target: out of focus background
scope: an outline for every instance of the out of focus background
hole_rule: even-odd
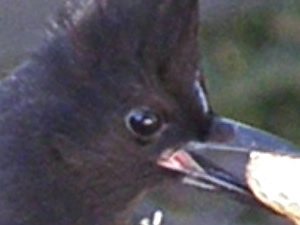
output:
[[[210,89],[211,99],[216,111],[272,132],[288,139],[300,145],[300,60],[300,1],[289,0],[285,1],[267,0],[262,1],[256,0],[238,0],[234,1],[210,0],[202,0],[207,9],[203,8],[203,21],[200,38],[202,43],[203,67],[208,79]],[[223,4],[222,8],[218,9],[219,2]]]
[[[217,112],[264,129],[290,140],[300,146],[300,5],[300,1],[292,0],[201,0],[202,24],[200,35],[203,69],[206,75],[212,104]],[[246,225],[263,224],[281,225],[289,223],[265,211],[227,199],[223,196],[217,196],[207,193],[197,193],[190,189],[175,186],[172,190],[158,191],[139,207],[138,215],[150,213],[156,207],[162,208],[166,213],[166,225],[181,225],[185,224],[194,225]],[[0,73],[2,77],[10,72],[12,68],[24,59],[28,53],[37,47],[43,40],[47,23],[64,3],[64,0],[0,0]]]

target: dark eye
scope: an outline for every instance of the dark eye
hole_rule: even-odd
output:
[[[126,117],[125,120],[127,128],[135,135],[141,138],[149,138],[158,133],[161,129],[163,125],[163,121],[161,117],[158,113],[147,108],[141,107],[143,108],[137,108],[130,111]]]

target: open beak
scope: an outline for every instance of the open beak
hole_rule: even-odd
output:
[[[175,171],[181,175],[182,181],[184,183],[198,188],[213,191],[224,192],[235,195],[240,200],[250,202],[254,199],[252,194],[248,187],[246,179],[246,168],[249,161],[251,151],[262,152],[270,152],[297,155],[297,149],[291,144],[279,138],[260,130],[240,123],[232,120],[220,117],[215,117],[212,122],[211,128],[206,142],[191,141],[175,149],[169,149],[164,152],[158,162],[159,165],[169,170]]]

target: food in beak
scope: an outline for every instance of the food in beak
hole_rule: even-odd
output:
[[[288,155],[281,155],[277,153],[272,153],[252,151],[246,169],[246,180],[255,197],[262,203],[277,213],[284,216],[296,224],[300,225],[300,182],[299,178],[300,166],[300,157]]]

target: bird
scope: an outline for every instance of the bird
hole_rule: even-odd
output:
[[[158,186],[178,183],[213,192],[226,192],[230,196],[252,201],[253,197],[244,179],[245,161],[240,161],[240,167],[227,168],[218,155],[242,154],[247,161],[251,149],[256,148],[262,151],[294,151],[293,145],[274,136],[222,116],[214,112],[208,95],[200,62],[198,35],[199,23],[199,0],[86,0],[74,8],[70,2],[53,23],[43,44],[9,75],[0,82],[0,224],[11,225],[130,225],[130,216],[135,205],[145,194]],[[246,151],[232,151],[239,147]]]

